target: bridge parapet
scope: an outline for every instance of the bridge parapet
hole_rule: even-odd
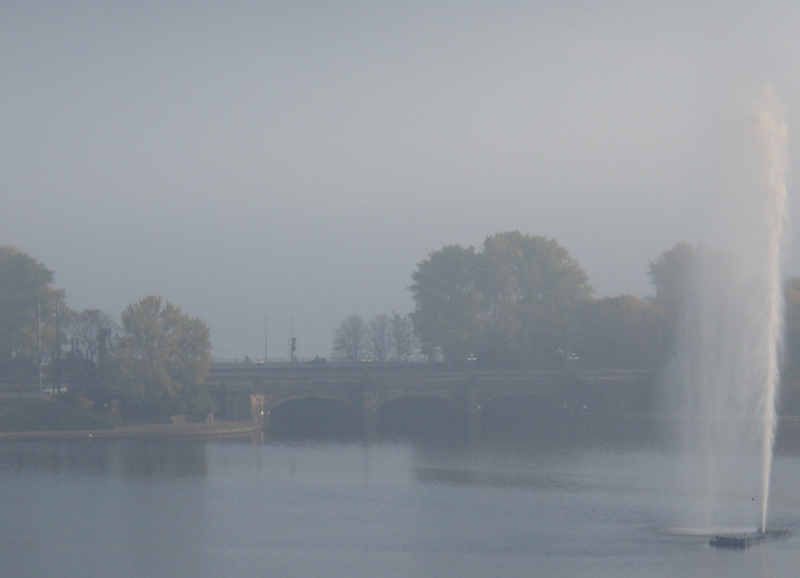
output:
[[[252,419],[269,424],[270,413],[281,404],[296,400],[312,398],[327,399],[350,406],[362,418],[364,435],[368,438],[375,436],[378,408],[395,399],[412,396],[438,397],[448,400],[467,412],[471,436],[479,436],[481,428],[481,408],[499,398],[510,396],[534,396],[546,398],[569,413],[618,414],[643,403],[637,399],[647,399],[654,386],[656,372],[629,371],[541,372],[420,371],[414,372],[372,366],[368,368],[337,368],[333,371],[317,367],[311,370],[247,371],[212,373],[208,381],[212,389],[224,394],[229,406],[242,409],[230,410],[240,419],[248,410]]]

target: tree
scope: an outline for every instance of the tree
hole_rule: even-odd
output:
[[[462,364],[477,345],[481,323],[479,318],[482,296],[476,283],[478,258],[473,247],[464,248],[459,245],[450,245],[431,253],[427,259],[419,263],[412,277],[411,293],[416,306],[412,316],[415,331],[421,342],[422,353],[429,359],[435,359],[439,351],[449,363]]]
[[[64,292],[53,287],[54,273],[34,258],[12,246],[0,245],[0,373],[7,375],[20,374],[31,375],[38,363],[38,312],[41,311],[43,343],[55,344],[54,310],[56,302],[63,302]]]
[[[346,317],[334,331],[333,347],[332,348],[334,358],[355,363],[360,361],[365,341],[366,333],[366,328],[363,320],[361,316],[357,314],[351,314]]]
[[[390,322],[390,347],[393,359],[399,362],[409,362],[416,349],[416,341],[411,318],[407,315],[403,315],[393,312]]]
[[[794,381],[800,379],[800,277],[792,277],[786,281],[784,286],[785,310],[784,367],[783,374]]]
[[[375,362],[381,363],[388,360],[391,350],[391,324],[388,315],[384,314],[379,314],[372,319],[366,328],[365,335],[365,347],[366,351]]]
[[[116,336],[117,358],[122,389],[130,412],[139,417],[151,417],[172,413],[205,413],[213,410],[213,404],[204,386],[211,359],[211,347],[209,329],[202,320],[182,314],[178,308],[168,302],[163,305],[160,297],[149,296],[125,308],[122,317],[121,331]]]
[[[591,367],[611,369],[655,369],[665,361],[668,352],[667,347],[666,318],[662,307],[654,303],[648,303],[629,294],[620,296],[586,300],[579,305],[577,313],[577,328],[576,343],[569,344],[579,353],[582,363]]]
[[[107,355],[108,340],[111,336],[115,326],[114,322],[108,314],[96,309],[86,309],[81,312],[71,315],[65,324],[67,337],[70,345],[70,353],[79,364],[78,380],[90,388],[97,387],[101,380],[101,369]]]
[[[483,296],[481,313],[486,327],[480,355],[496,365],[525,365],[533,361],[539,366],[552,364],[552,354],[573,326],[572,319],[576,305],[592,295],[593,289],[584,270],[555,239],[539,236],[524,235],[517,230],[497,234],[486,239],[483,247],[478,285]]]
[[[649,262],[649,275],[656,291],[654,302],[661,305],[665,311],[669,342],[673,348],[678,346],[678,336],[694,323],[701,311],[709,312],[711,307],[719,307],[730,298],[732,291],[741,290],[747,291],[743,277],[740,260],[732,253],[700,245],[696,246],[685,242],[679,242]]]
[[[781,372],[782,381],[780,390],[781,396],[780,405],[784,413],[794,415],[800,414],[800,277],[792,277],[786,281],[784,286],[785,304],[785,327],[784,350]]]
[[[552,363],[551,354],[570,329],[574,309],[580,301],[591,296],[593,290],[583,269],[556,240],[512,231],[497,234],[486,239],[481,253],[454,244],[431,253],[428,259],[418,264],[410,288],[415,304],[413,319],[415,330],[422,343],[423,353],[429,356],[439,349],[448,362],[463,363],[471,353],[477,353],[481,363],[504,366],[546,365]]]
[[[691,291],[692,277],[697,265],[698,255],[698,248],[689,243],[679,242],[669,249],[664,251],[655,259],[650,261],[648,273],[656,291],[655,301],[663,307],[669,319],[676,321]]]

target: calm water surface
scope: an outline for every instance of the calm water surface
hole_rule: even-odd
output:
[[[675,457],[656,448],[613,443],[540,450],[493,447],[454,450],[423,448],[408,444],[278,444],[247,440],[229,441],[110,440],[88,441],[7,442],[0,444],[0,479],[4,512],[0,522],[0,577],[209,577],[230,576],[367,577],[664,576],[794,576],[800,564],[800,538],[769,543],[738,552],[710,548],[706,537],[674,534],[689,500],[672,484]],[[800,532],[800,457],[787,452],[774,460],[771,522]]]

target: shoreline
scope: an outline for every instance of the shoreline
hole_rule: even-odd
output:
[[[135,424],[123,426],[112,430],[52,430],[0,432],[0,441],[46,440],[47,439],[80,439],[141,438],[145,437],[158,438],[216,438],[249,435],[263,430],[263,424],[250,421],[227,422],[220,421],[209,423],[179,423]]]
[[[141,423],[128,425],[109,430],[45,430],[0,432],[0,443],[7,441],[86,439],[167,438],[220,438],[250,435],[264,430],[264,424],[251,421],[216,421],[209,423]],[[656,424],[679,419],[681,417],[650,414],[634,414],[618,416],[579,416],[580,421],[625,424]],[[800,415],[778,416],[778,426],[800,426]]]

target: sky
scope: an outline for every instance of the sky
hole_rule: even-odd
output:
[[[677,242],[714,243],[712,223],[726,213],[724,154],[737,123],[747,122],[747,103],[770,83],[787,112],[789,132],[789,223],[800,222],[797,191],[800,89],[800,5],[796,2],[436,2],[424,1],[304,2],[112,1],[36,2],[9,0],[0,3],[0,244],[16,246],[51,268],[72,309],[99,308],[116,318],[127,305],[153,293],[208,323],[217,359],[264,356],[265,340],[269,358],[288,357],[287,341],[293,329],[301,359],[330,355],[333,328],[348,314],[407,313],[414,308],[408,288],[415,265],[446,244],[480,247],[486,237],[508,229],[556,238],[587,272],[599,298],[626,293],[643,297],[653,293],[647,274],[648,262]],[[783,258],[785,275],[800,275],[800,237],[788,230]]]

